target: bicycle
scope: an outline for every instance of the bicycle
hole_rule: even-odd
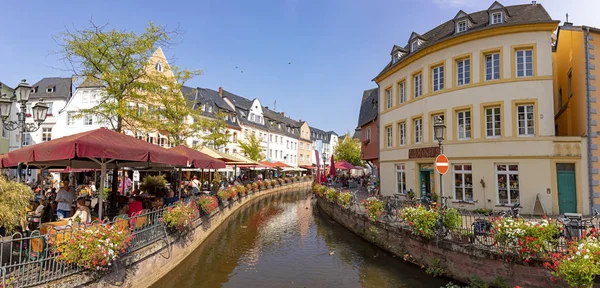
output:
[[[384,219],[388,222],[395,222],[399,220],[398,209],[400,205],[399,204],[399,200],[401,200],[394,196],[388,196],[386,200],[385,199],[384,214]]]
[[[448,234],[449,230],[444,224],[446,221],[446,213],[449,209],[448,204],[448,200],[453,198],[449,196],[442,196],[441,199],[441,206],[439,211],[439,215],[437,219],[434,228],[435,235],[439,239],[437,240],[445,238]]]
[[[516,203],[512,206],[511,206],[509,210],[505,210],[498,212],[498,216],[499,216],[502,218],[522,218],[519,213],[519,209],[524,207],[520,206],[520,203]]]
[[[582,230],[587,232],[590,229],[598,229],[598,224],[594,224],[595,221],[597,223],[600,218],[600,212],[593,208],[592,217],[590,218],[578,220],[573,220],[566,218],[564,213],[562,217],[557,218],[557,222],[558,222],[564,226],[561,233],[557,237],[563,236],[562,237],[568,240],[572,240],[581,238],[583,236],[587,237],[588,234],[581,235]]]

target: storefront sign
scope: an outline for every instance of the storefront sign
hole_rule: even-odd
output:
[[[426,147],[422,148],[419,148],[409,149],[409,159],[428,158],[433,158],[437,157],[440,153],[440,148],[438,147]]]
[[[134,171],[133,174],[133,181],[138,181],[139,183],[140,179],[140,175],[139,171]]]

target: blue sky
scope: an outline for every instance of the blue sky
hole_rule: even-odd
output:
[[[361,0],[281,0],[231,1],[227,0],[193,1],[3,1],[0,29],[0,81],[14,87],[24,77],[32,84],[44,76],[70,76],[56,54],[58,47],[52,37],[68,28],[89,26],[90,19],[99,24],[109,23],[114,27],[140,32],[150,21],[173,28],[179,27],[181,34],[176,40],[176,45],[165,51],[170,62],[182,68],[204,70],[204,75],[189,81],[190,86],[216,89],[220,86],[229,91],[248,98],[259,97],[264,105],[273,108],[275,99],[277,111],[284,111],[293,118],[307,120],[311,126],[342,133],[355,128],[363,90],[376,87],[372,80],[389,60],[389,53],[394,44],[404,45],[412,31],[422,33],[451,18],[461,9],[471,12],[487,9],[493,1],[481,0],[397,0],[393,1]],[[548,0],[536,2],[543,4],[554,19],[563,20],[568,11],[571,22],[600,27],[599,17],[588,11],[600,11],[600,0],[576,0],[572,1]],[[505,5],[531,2],[531,1],[499,1]]]

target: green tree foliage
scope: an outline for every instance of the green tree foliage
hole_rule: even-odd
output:
[[[18,223],[26,223],[26,212],[25,208],[29,205],[29,201],[33,198],[33,193],[28,186],[14,181],[9,181],[3,177],[0,176],[0,226],[4,227],[6,231],[6,235],[12,233]]]
[[[225,114],[223,113],[217,113],[215,118],[200,117],[196,120],[203,131],[209,132],[202,137],[202,145],[216,149],[218,149],[225,145],[229,142],[229,136],[226,129]]]
[[[253,133],[246,133],[246,141],[239,140],[238,142],[241,148],[241,151],[248,156],[251,160],[257,161],[261,161],[265,159],[265,155],[262,153],[263,149],[261,146],[261,140]]]
[[[344,160],[348,162],[353,165],[358,166],[362,165],[361,154],[361,145],[358,139],[351,138],[349,131],[342,141],[338,143],[338,144],[335,148],[334,153],[335,161]]]

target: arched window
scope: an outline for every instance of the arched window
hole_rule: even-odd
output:
[[[160,61],[158,62],[157,63],[155,67],[158,72],[163,72],[163,68],[161,63]]]

